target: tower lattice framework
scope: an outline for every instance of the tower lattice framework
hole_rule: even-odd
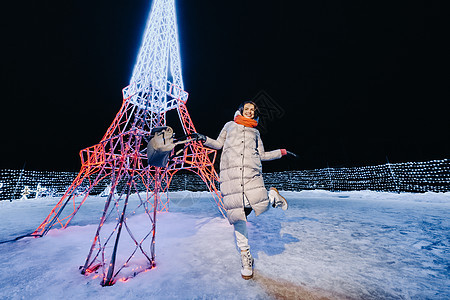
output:
[[[110,191],[105,201],[103,212],[84,265],[80,267],[82,275],[101,276],[101,285],[112,285],[118,280],[125,280],[155,266],[156,211],[167,211],[169,202],[168,191],[173,175],[181,169],[189,170],[199,175],[206,184],[214,199],[221,214],[224,215],[222,199],[218,188],[218,176],[213,166],[217,151],[203,147],[201,143],[194,141],[188,142],[181,154],[172,158],[164,168],[147,166],[146,148],[152,129],[159,126],[166,126],[166,113],[170,110],[176,110],[185,135],[196,133],[195,128],[186,107],[188,93],[184,91],[179,50],[175,5],[174,0],[154,0],[146,26],[142,43],[129,85],[123,89],[123,103],[114,120],[99,143],[79,151],[82,165],[79,173],[66,192],[38,228],[34,231],[33,236],[44,236],[51,228],[65,228],[88,198],[99,186],[110,185]]]

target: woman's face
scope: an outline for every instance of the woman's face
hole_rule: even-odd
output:
[[[254,105],[250,103],[246,103],[244,106],[243,111],[243,116],[249,118],[253,119],[255,114],[255,109]]]

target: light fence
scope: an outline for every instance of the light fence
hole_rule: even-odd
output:
[[[25,189],[28,188],[29,192],[28,198],[35,198],[39,184],[43,190],[40,193],[41,196],[62,196],[67,188],[68,188],[77,175],[76,172],[44,171],[14,170],[4,169],[0,171],[0,200],[5,200],[20,199]]]
[[[450,159],[423,162],[412,162],[360,167],[344,168],[330,168],[311,170],[270,173],[265,175],[264,179],[267,186],[271,185],[283,190],[296,191],[308,189],[322,189],[334,191],[368,190],[394,192],[450,192]]]
[[[274,186],[281,190],[294,191],[317,189],[336,191],[366,190],[396,192],[450,192],[450,159],[422,162],[411,162],[347,168],[331,168],[267,173],[263,174],[266,186]],[[16,170],[0,170],[0,200],[7,200],[20,199],[23,195],[24,188],[28,187],[29,193],[26,198],[36,198],[37,186],[41,186],[40,196],[62,196],[78,174],[74,172],[38,171]],[[206,185],[197,175],[190,173],[181,173],[175,175],[170,185],[170,191],[188,190],[193,191],[207,191]],[[92,190],[91,194],[100,194],[106,186],[106,182]]]

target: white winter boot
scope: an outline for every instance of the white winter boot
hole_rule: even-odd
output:
[[[241,262],[242,266],[241,273],[243,279],[248,280],[252,278],[253,276],[253,266],[254,260],[251,255],[249,250],[245,250],[247,251],[241,251]]]
[[[274,208],[281,207],[282,210],[287,210],[288,208],[288,204],[285,198],[279,194],[278,190],[276,188],[272,187],[269,190],[269,198]]]

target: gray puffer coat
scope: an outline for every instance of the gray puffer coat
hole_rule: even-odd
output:
[[[262,166],[261,161],[265,161],[277,159],[282,157],[281,150],[276,150],[265,152],[263,144],[259,132],[256,128],[246,127],[231,121],[225,124],[217,139],[215,140],[208,137],[204,145],[217,150],[223,148],[220,164],[220,189],[222,193],[224,204],[230,224],[233,224],[239,220],[246,220],[244,209],[244,195],[246,196],[250,204],[256,215],[260,214],[267,210],[269,206],[269,201],[267,191],[265,188],[262,173]]]

